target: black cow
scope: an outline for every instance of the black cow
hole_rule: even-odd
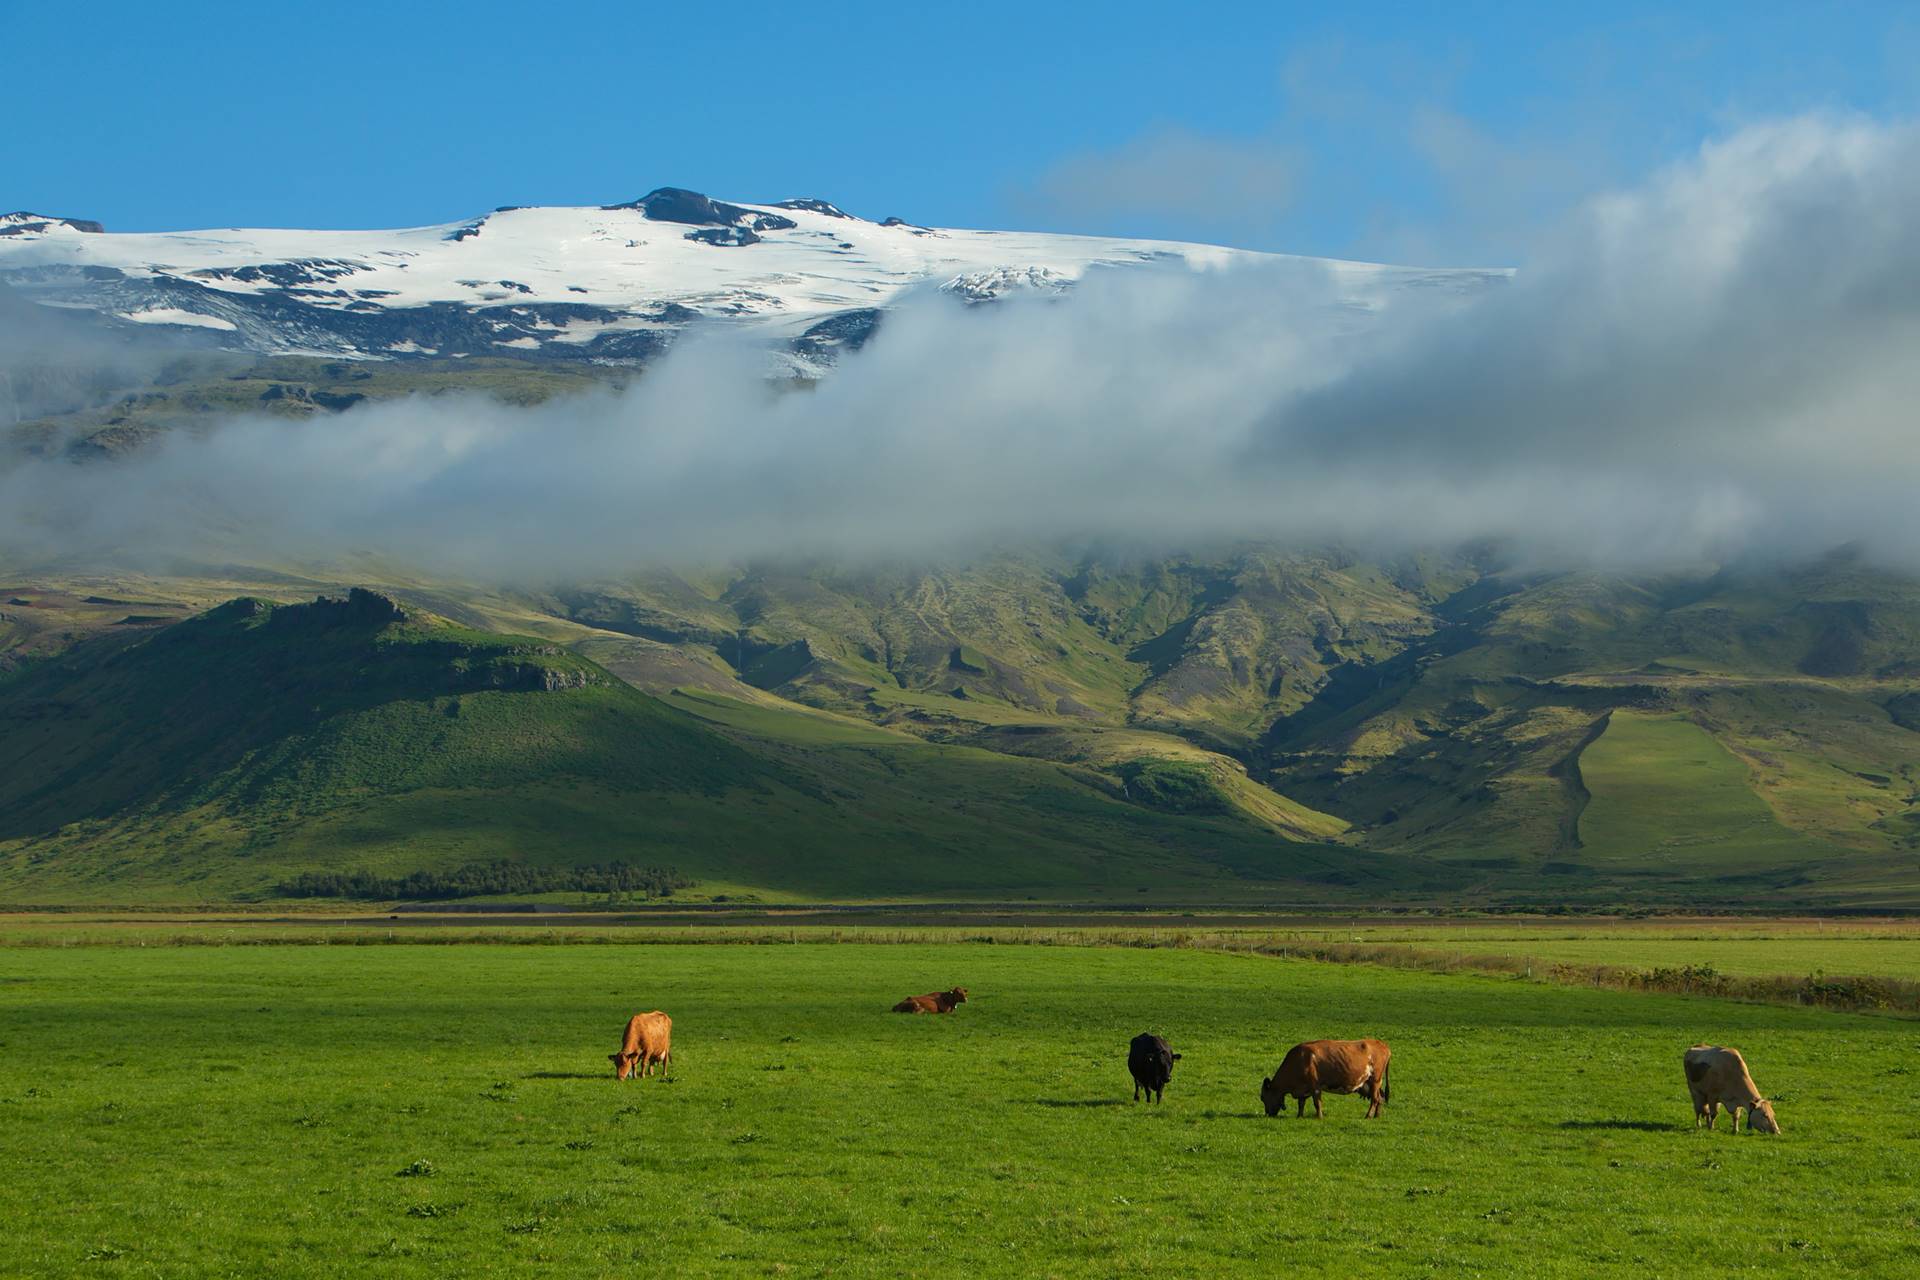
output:
[[[1135,1082],[1134,1100],[1139,1101],[1143,1087],[1152,1101],[1163,1101],[1164,1088],[1170,1079],[1173,1063],[1181,1059],[1181,1055],[1172,1051],[1164,1039],[1155,1035],[1144,1033],[1131,1040],[1128,1057],[1128,1068]]]

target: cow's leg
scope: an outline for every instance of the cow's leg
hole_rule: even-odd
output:
[[[1718,1101],[1709,1101],[1707,1105],[1707,1123],[1710,1131],[1714,1130],[1716,1126],[1719,1107]]]
[[[1304,1094],[1298,1096],[1296,1100],[1297,1106],[1296,1118],[1303,1118],[1307,1098]]]
[[[1313,1095],[1316,1119],[1323,1119],[1322,1096],[1321,1092],[1316,1090]]]

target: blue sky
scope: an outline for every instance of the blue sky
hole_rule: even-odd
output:
[[[817,194],[862,215],[944,224],[1153,235],[1322,254],[1439,262],[1515,260],[1530,230],[1580,195],[1632,178],[1743,122],[1808,111],[1911,115],[1920,78],[1920,18],[1909,4],[1737,4],[1481,5],[1167,4],[871,6],[825,1],[750,6],[569,3],[92,3],[70,6],[0,0],[0,75],[11,111],[0,145],[0,207],[98,218],[117,231],[247,225],[370,227],[445,222],[502,204],[614,202],[673,184],[746,200]]]

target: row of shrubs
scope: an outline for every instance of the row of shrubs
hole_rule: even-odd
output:
[[[1778,975],[1751,976],[1724,974],[1709,964],[1643,969],[1630,966],[1549,962],[1518,954],[1471,954],[1402,943],[1263,939],[1245,934],[1160,930],[1096,937],[1096,930],[1050,937],[1031,936],[999,940],[1086,945],[1095,943],[1148,948],[1165,947],[1246,952],[1341,964],[1371,964],[1432,972],[1473,972],[1502,974],[1569,985],[1704,995],[1843,1010],[1879,1010],[1920,1015],[1920,982],[1876,976]],[[990,936],[971,941],[995,941]]]
[[[363,870],[304,873],[274,887],[278,896],[298,898],[335,898],[382,901],[442,900],[471,897],[575,891],[614,896],[671,897],[677,891],[696,883],[673,868],[641,866],[620,861],[576,866],[552,866],[502,860],[471,864],[449,871],[418,871],[394,878]]]
[[[1920,983],[1874,976],[1753,976],[1737,977],[1720,973],[1710,965],[1630,971],[1626,984],[1653,990],[1721,995],[1841,1009],[1871,1009],[1920,1011]]]
[[[1476,955],[1422,949],[1389,943],[1253,945],[1247,949],[1336,963],[1370,963],[1440,972],[1469,971],[1500,973],[1570,985],[1705,995],[1844,1010],[1883,1010],[1920,1015],[1920,982],[1875,976],[1777,975],[1753,976],[1724,974],[1710,964],[1642,969],[1629,966],[1540,962],[1522,955]]]

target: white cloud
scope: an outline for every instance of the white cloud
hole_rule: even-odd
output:
[[[1207,273],[1162,269],[1096,274],[1063,300],[1026,299],[973,308],[926,296],[892,314],[876,339],[811,393],[773,393],[760,378],[764,355],[719,336],[689,343],[626,391],[519,410],[479,400],[390,402],[303,424],[242,420],[111,465],[28,464],[0,476],[0,550],[16,557],[76,550],[121,563],[140,555],[319,560],[365,550],[431,568],[519,579],[578,578],[660,561],[794,554],[889,557],[964,553],[989,544],[1092,535],[1166,544],[1252,536],[1397,547],[1494,538],[1541,562],[1649,565],[1750,552],[1810,553],[1853,538],[1904,564],[1920,558],[1920,170],[1920,128],[1809,117],[1740,131],[1634,189],[1595,200],[1546,233],[1520,275],[1471,299],[1416,293],[1381,314],[1358,319],[1310,263]]]

